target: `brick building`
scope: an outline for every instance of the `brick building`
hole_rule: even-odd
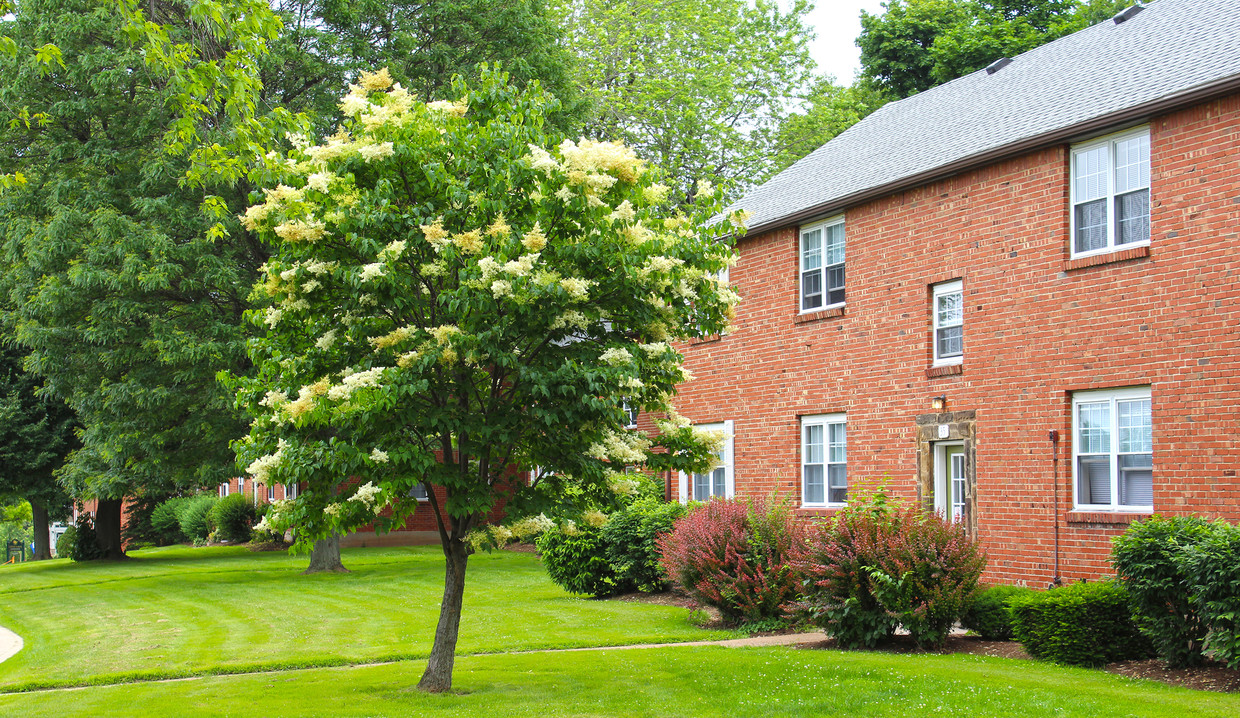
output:
[[[1240,4],[1198,0],[1162,0],[902,101],[889,104],[736,203],[754,214],[729,277],[743,298],[732,333],[681,347],[695,379],[682,386],[678,408],[696,424],[727,430],[723,467],[710,474],[673,479],[672,494],[685,498],[777,492],[791,497],[801,515],[831,514],[869,479],[886,477],[890,491],[938,510],[976,532],[990,557],[987,580],[1044,586],[1059,572],[1065,581],[1108,574],[1109,541],[1131,521],[1159,512],[1240,519],[1240,19]]]

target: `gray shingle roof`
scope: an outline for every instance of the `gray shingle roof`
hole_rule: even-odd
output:
[[[1240,87],[1240,3],[1236,0],[1156,0],[1132,18],[1118,25],[1108,20],[1018,56],[991,76],[983,69],[898,102],[888,104],[739,200],[733,207],[751,210],[750,233],[788,224],[819,214],[834,212],[861,201],[1037,146],[1059,142],[1086,131],[1138,118],[1163,108]]]

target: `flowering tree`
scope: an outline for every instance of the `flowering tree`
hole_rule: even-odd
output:
[[[670,405],[676,386],[687,378],[670,340],[723,332],[738,296],[716,277],[732,260],[728,223],[709,224],[719,193],[703,184],[698,204],[667,212],[668,189],[623,145],[585,140],[554,143],[543,128],[557,102],[536,87],[517,92],[499,70],[486,70],[473,90],[458,82],[455,102],[418,103],[384,71],[364,74],[340,104],[348,119],[340,131],[317,145],[296,137],[288,156],[267,158],[280,180],[242,219],[277,247],[256,290],[271,306],[250,313],[259,335],[249,344],[256,375],[237,379],[239,401],[254,417],[249,435],[236,445],[240,463],[261,482],[306,482],[309,489],[277,510],[277,520],[295,525],[300,546],[374,522],[381,531],[398,525],[415,509],[414,488],[423,486],[436,519],[446,559],[445,589],[435,643],[420,689],[449,690],[469,548],[467,540],[500,502],[527,513],[568,490],[630,489],[624,467],[700,470],[709,464],[712,438],[695,433]],[[626,428],[625,403],[662,416],[656,437]],[[544,468],[535,481],[514,480],[515,469]]]

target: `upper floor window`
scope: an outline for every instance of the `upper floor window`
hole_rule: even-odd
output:
[[[933,342],[933,365],[942,366],[963,363],[963,327],[964,315],[962,281],[958,280],[933,286],[932,312]]]
[[[800,311],[805,312],[843,305],[845,301],[845,219],[841,216],[813,225],[802,227],[800,233],[799,253],[800,259]]]
[[[847,467],[846,418],[844,414],[831,414],[802,417],[802,502],[804,506],[842,506],[847,502]]]
[[[1073,397],[1075,504],[1078,508],[1111,510],[1122,509],[1152,511],[1152,438],[1151,395],[1148,387],[1101,391],[1077,392]]]
[[[623,399],[622,406],[625,416],[625,428],[633,429],[637,427],[637,420],[640,410],[638,406],[630,403],[628,399]]]
[[[1150,147],[1149,128],[1145,127],[1075,145],[1071,152],[1072,255],[1076,256],[1113,251],[1124,247],[1148,244],[1150,239]]]

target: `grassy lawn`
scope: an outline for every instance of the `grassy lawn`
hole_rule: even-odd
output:
[[[345,550],[344,561],[354,574],[301,576],[307,558],[233,548],[188,549],[179,547],[134,552],[132,560],[117,564],[74,564],[59,560],[0,568],[0,624],[24,637],[25,649],[0,666],[0,692],[24,685],[70,685],[147,676],[178,676],[284,666],[331,665],[427,656],[431,646],[443,581],[443,559],[438,547]],[[500,552],[471,557],[458,652],[465,654],[563,647],[696,640],[731,636],[688,625],[683,608],[575,598],[550,582],[534,555]]]
[[[52,693],[0,695],[0,714],[56,718],[67,714],[101,716],[132,715],[220,716],[233,715],[418,716],[916,716],[934,713],[976,716],[1234,716],[1240,713],[1240,697],[1188,691],[1081,669],[1064,669],[1034,662],[964,656],[909,655],[768,648],[685,648],[465,657],[457,660],[456,695],[426,696],[413,690],[423,664],[415,661],[383,666],[319,669],[260,675],[222,676],[167,683],[112,686]]]
[[[0,624],[24,636],[27,648],[0,666],[0,715],[42,716],[233,715],[393,716],[397,715],[614,716],[901,716],[926,714],[1052,716],[1240,716],[1240,696],[1195,692],[1086,670],[995,658],[763,648],[686,647],[521,654],[514,651],[733,637],[689,626],[684,609],[647,604],[574,598],[551,584],[533,555],[502,552],[472,557],[453,696],[425,696],[413,690],[430,647],[442,584],[442,558],[436,547],[346,550],[350,575],[299,576],[306,560],[277,553],[253,554],[243,549],[162,549],[139,552],[125,564],[71,564],[59,561],[0,568]],[[21,687],[89,684],[85,689],[11,694]],[[160,676],[197,676],[172,682],[117,683]],[[348,665],[398,659],[391,665]]]

